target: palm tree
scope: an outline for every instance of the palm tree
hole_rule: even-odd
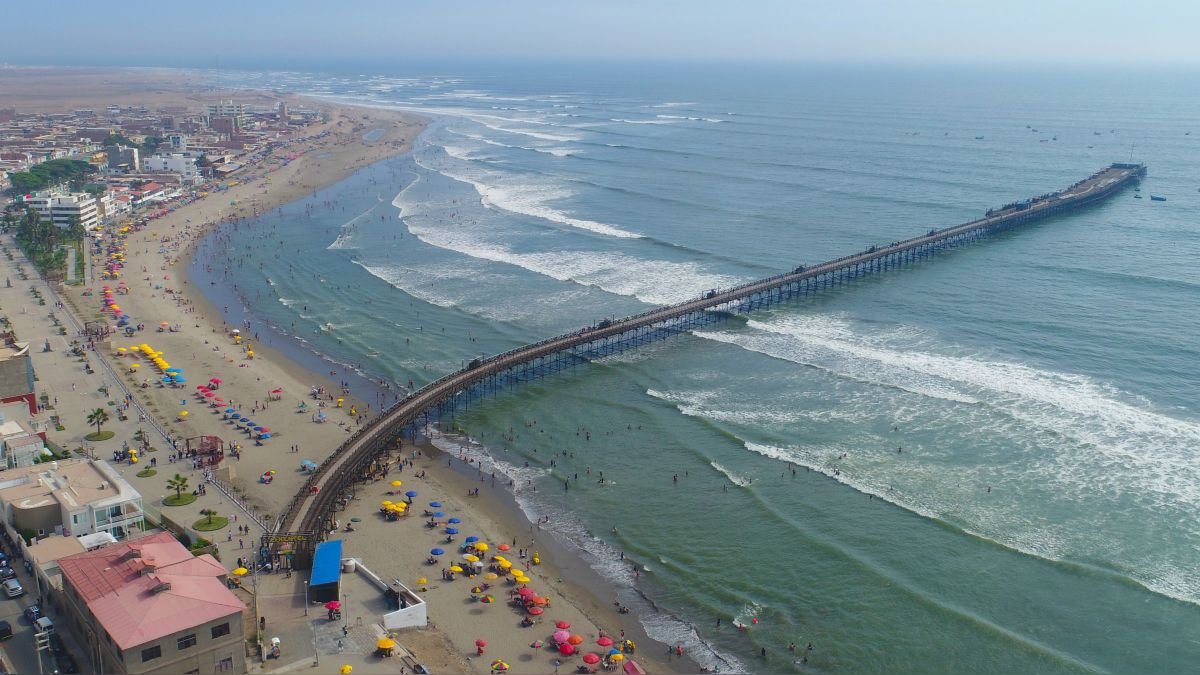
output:
[[[215,509],[209,508],[205,508],[200,510],[200,514],[207,517],[207,524],[211,525],[213,517],[219,514]]]
[[[88,424],[96,426],[98,435],[101,431],[101,427],[103,423],[107,422],[110,418],[107,412],[102,408],[98,408],[88,415],[87,420]]]
[[[180,474],[176,473],[172,478],[168,480],[166,485],[170,489],[175,489],[177,494],[176,493],[177,500],[181,498],[181,492],[188,488],[188,479]]]

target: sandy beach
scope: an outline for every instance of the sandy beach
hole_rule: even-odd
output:
[[[314,374],[255,342],[255,325],[240,325],[242,340],[237,344],[219,312],[185,274],[196,242],[218,222],[247,218],[303,197],[370,164],[409,150],[424,121],[395,111],[334,105],[305,99],[298,103],[325,110],[328,119],[301,132],[284,148],[243,171],[228,190],[201,198],[120,237],[125,266],[119,278],[59,290],[79,321],[114,321],[102,304],[102,285],[111,286],[122,312],[146,327],[130,337],[115,333],[96,343],[93,358],[105,358],[140,407],[183,448],[183,439],[211,435],[241,446],[238,459],[229,456],[214,476],[233,485],[248,512],[212,488],[191,506],[162,509],[176,522],[192,522],[201,508],[214,507],[227,516],[255,512],[269,525],[303,483],[301,460],[322,461],[356,426],[355,414],[364,414],[373,392],[341,391],[342,372]],[[505,658],[513,672],[554,672],[557,657],[564,673],[575,670],[583,653],[608,651],[595,642],[603,636],[650,645],[633,616],[618,614],[601,579],[559,544],[538,539],[537,527],[525,521],[505,488],[477,481],[474,468],[425,444],[397,477],[419,493],[409,516],[387,523],[377,510],[392,488],[387,481],[364,486],[339,519],[361,518],[354,532],[342,533],[348,556],[360,558],[377,573],[417,589],[424,576],[431,628],[400,633],[395,638],[434,670],[488,672],[492,657]],[[66,71],[58,87],[45,84],[30,89],[28,100],[17,97],[21,80],[8,71],[0,75],[0,95],[24,109],[70,108],[119,100],[150,105],[197,105],[230,93],[206,91],[198,79],[171,76],[175,71],[116,72],[97,79],[87,72]],[[470,589],[482,580],[443,581],[441,571],[458,553],[457,544],[470,533],[493,545],[540,551],[543,564],[530,566],[531,586],[551,600],[541,623],[521,628],[522,612],[507,604],[509,586],[498,579],[488,591],[497,602],[482,604]],[[305,616],[301,576],[273,575],[260,579],[258,611],[271,618],[272,632],[295,634],[290,644],[303,642],[315,619]],[[172,447],[157,435],[141,464],[119,467],[152,506],[168,493],[165,483],[175,471],[191,477],[194,486],[204,478],[188,461],[171,462]],[[244,515],[236,525],[249,531],[211,533],[229,567],[263,532]],[[529,647],[534,640],[548,641],[558,621],[566,621],[583,642],[571,658]],[[449,544],[441,527],[430,528],[422,514],[430,500],[441,500],[442,521],[458,517],[463,535]],[[273,437],[259,445],[224,418],[226,405],[270,429]],[[393,664],[339,647],[337,658],[363,672],[396,672]],[[140,346],[148,345],[187,378],[183,385],[165,385]],[[113,440],[93,444],[98,457],[106,458],[130,437],[120,431],[143,427],[136,408]],[[324,424],[312,421],[318,403],[309,394],[314,386],[344,397],[342,408],[329,403]],[[52,392],[64,416],[77,409],[81,416],[93,403],[75,399],[63,382]],[[65,447],[77,447],[87,428],[77,423],[55,440]],[[637,660],[650,672],[662,672],[672,667],[638,653]],[[221,382],[208,400],[194,388],[213,378]],[[237,93],[238,100],[269,101],[270,93]],[[79,97],[62,96],[60,87],[79,80]],[[432,548],[440,545],[447,551],[434,566],[426,563]],[[135,475],[152,460],[157,466],[156,476]],[[679,671],[695,670],[688,660],[675,660]],[[476,639],[487,640],[484,656],[477,656]],[[270,485],[259,481],[260,475],[274,471]],[[380,631],[368,619],[362,631]]]

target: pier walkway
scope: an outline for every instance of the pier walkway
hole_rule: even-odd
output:
[[[466,367],[426,385],[395,404],[353,434],[323,462],[277,520],[275,533],[264,536],[264,546],[286,546],[296,551],[295,566],[306,566],[309,548],[325,536],[338,502],[378,457],[396,448],[398,439],[415,434],[460,405],[512,388],[515,384],[724,319],[730,315],[760,309],[850,281],[861,276],[887,271],[1021,225],[1087,207],[1114,195],[1146,174],[1144,164],[1115,164],[1065,189],[989,211],[981,219],[881,246],[816,265],[796,267],[793,271],[726,289],[711,289],[694,299],[618,319],[600,321],[591,326],[492,356],[473,360]]]

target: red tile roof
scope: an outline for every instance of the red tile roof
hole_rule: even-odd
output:
[[[195,557],[169,533],[159,533],[149,537],[113,545],[60,559],[58,563],[64,578],[84,601],[116,644],[124,650],[224,617],[239,614],[245,606],[226,586],[223,578],[227,571],[210,555]]]

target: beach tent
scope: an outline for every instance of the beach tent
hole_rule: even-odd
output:
[[[340,597],[340,580],[342,549],[343,542],[339,540],[330,540],[317,545],[313,558],[309,587],[310,601],[319,602],[339,601]]]

